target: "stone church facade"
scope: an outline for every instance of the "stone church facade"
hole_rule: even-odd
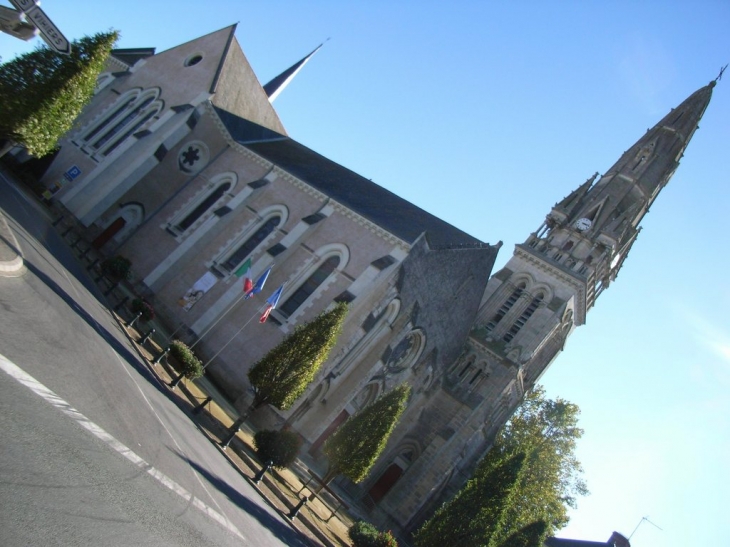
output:
[[[567,338],[616,276],[638,234],[640,220],[673,173],[709,101],[714,82],[696,92],[649,131],[602,177],[595,176],[554,206],[541,226],[516,248],[511,261],[493,276],[492,269],[500,244],[484,243],[290,138],[270,103],[311,54],[264,87],[259,83],[234,37],[234,25],[157,54],[151,49],[115,50],[91,104],[85,109],[43,178],[55,201],[85,225],[93,245],[108,255],[122,254],[133,262],[134,282],[168,324],[210,361],[208,375],[242,409],[250,398],[246,370],[294,329],[338,301],[350,302],[350,311],[337,346],[306,393],[289,412],[266,411],[259,419],[268,424],[288,423],[305,441],[301,457],[315,469],[323,470],[322,444],[340,423],[396,384],[407,382],[414,388],[408,406],[385,451],[368,478],[357,486],[340,477],[336,485],[375,523],[408,531],[419,524],[437,505],[461,486],[506,420],[564,346]],[[242,299],[243,274],[255,279],[271,267],[264,291],[253,299]],[[265,297],[282,285],[284,294],[265,325],[258,322]]]

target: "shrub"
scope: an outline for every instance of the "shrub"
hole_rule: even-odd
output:
[[[131,308],[132,311],[135,315],[141,312],[142,314],[140,318],[143,321],[150,321],[154,319],[155,315],[154,308],[147,302],[143,299],[137,298],[132,301]]]
[[[258,456],[261,462],[265,463],[271,461],[274,467],[281,469],[286,467],[292,464],[296,458],[301,445],[301,441],[298,435],[292,431],[283,430],[281,431],[263,430],[256,433],[254,437],[254,445]]]
[[[178,340],[172,342],[170,349],[170,355],[178,362],[181,369],[180,371],[187,379],[194,379],[203,375],[203,369],[201,361],[197,358],[189,347],[184,343]]]
[[[384,532],[379,532],[372,524],[362,521],[358,521],[349,529],[348,534],[350,539],[353,543],[354,547],[398,547],[398,543],[390,531]]]
[[[131,260],[119,255],[114,257],[105,259],[101,264],[101,272],[106,276],[112,279],[123,280],[129,279],[131,272]]]

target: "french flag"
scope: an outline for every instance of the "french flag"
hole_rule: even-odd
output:
[[[249,290],[245,292],[244,298],[248,299],[252,297],[257,293],[261,292],[270,273],[273,266],[270,266],[258,279],[254,285]],[[244,288],[245,291],[245,285]]]
[[[265,323],[268,317],[271,312],[277,305],[283,291],[284,286],[283,284],[266,300],[267,306],[264,312],[258,321],[261,323]]]

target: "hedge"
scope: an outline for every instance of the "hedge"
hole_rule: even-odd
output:
[[[202,362],[198,359],[187,345],[181,341],[175,339],[170,346],[170,354],[177,362],[181,368],[180,372],[188,379],[194,379],[203,375],[203,371]]]

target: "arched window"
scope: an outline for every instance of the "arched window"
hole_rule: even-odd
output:
[[[287,317],[291,316],[315,291],[335,270],[341,261],[339,255],[333,255],[322,262],[319,266],[278,309],[281,313]]]
[[[508,332],[504,335],[503,340],[506,342],[510,342],[534,313],[544,299],[544,295],[542,293],[538,293],[511,327]]]
[[[122,96],[103,119],[81,137],[84,145],[91,153],[106,156],[114,150],[131,135],[138,131],[162,109],[162,102],[158,98],[160,89],[154,89],[143,92],[136,90]]]
[[[470,357],[466,362],[460,369],[458,373],[458,378],[462,379],[468,372],[473,366],[476,358],[474,356],[470,356]],[[457,365],[458,369],[459,365]]]
[[[425,334],[419,329],[410,332],[394,347],[389,357],[386,365],[389,371],[393,373],[398,373],[414,365],[425,348]]]
[[[486,328],[491,331],[496,326],[515,304],[522,294],[527,285],[523,282],[521,282],[498,310],[491,320],[487,323]]]
[[[281,223],[281,216],[275,215],[264,222],[254,233],[231,252],[219,265],[223,269],[229,273],[234,271],[274,230]]]
[[[179,222],[176,226],[180,231],[184,231],[194,224],[205,212],[223,196],[225,192],[231,188],[231,182],[226,182],[216,187],[204,200]]]

